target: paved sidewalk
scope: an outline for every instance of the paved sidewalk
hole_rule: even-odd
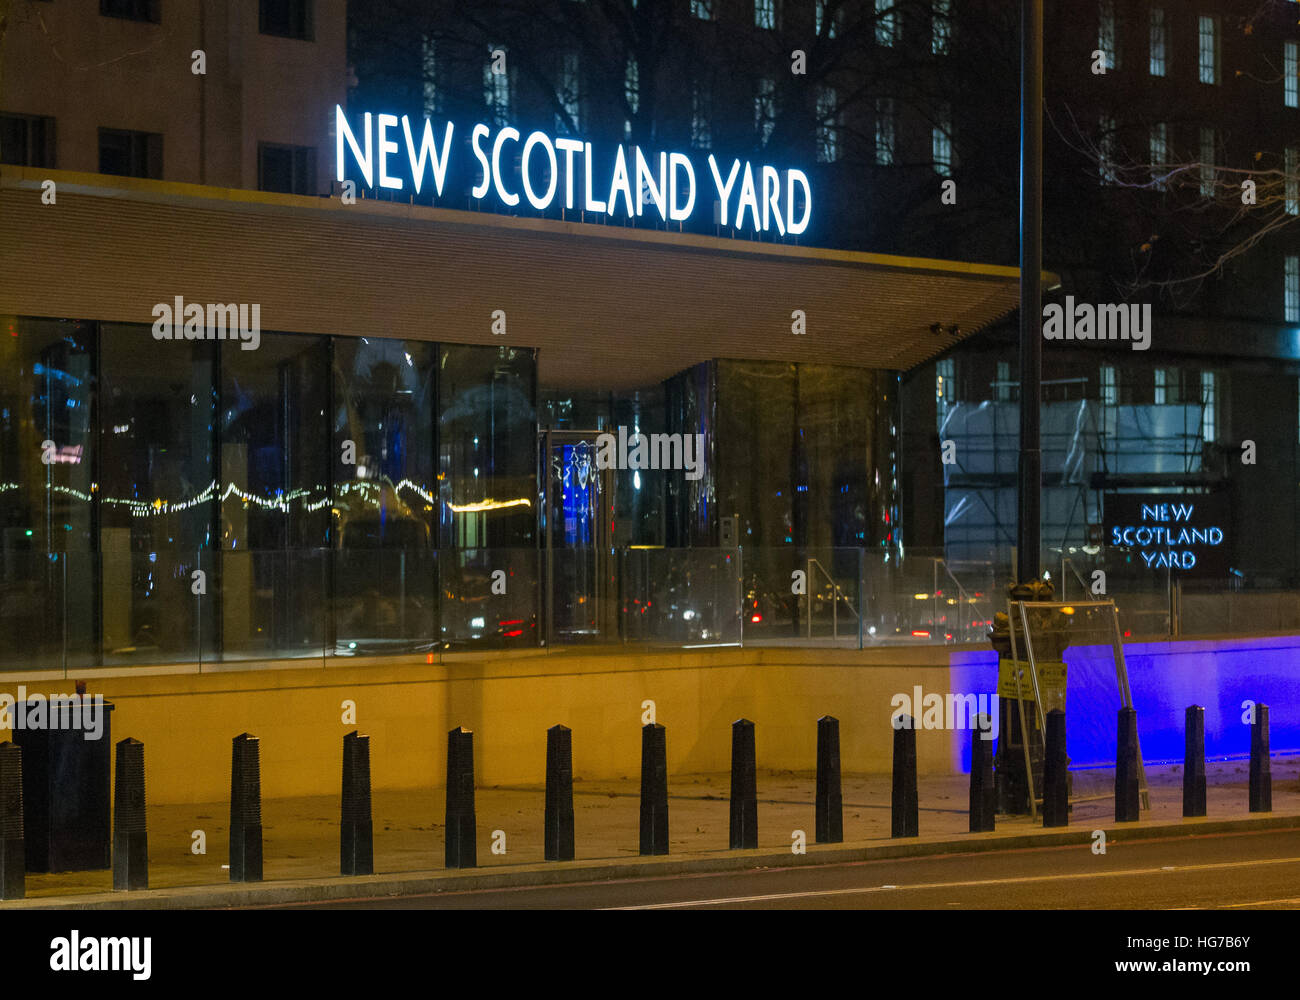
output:
[[[848,774],[843,781],[845,849],[871,853],[950,853],[993,846],[986,842],[1072,842],[1098,828],[1113,828],[1113,770],[1073,771],[1075,800],[1066,841],[1027,817],[999,817],[995,834],[969,834],[967,776],[929,776],[919,780],[920,838],[890,841],[890,776]],[[792,830],[805,831],[811,860],[834,849],[814,846],[814,775],[810,772],[762,772],[759,776],[759,852],[727,851],[729,775],[678,776],[670,782],[670,858],[654,870],[731,868],[751,855],[754,863],[791,857]],[[226,867],[229,805],[225,802],[194,806],[152,806],[148,810],[151,890],[188,889],[169,905],[224,905],[232,889]],[[1147,768],[1152,808],[1129,831],[1161,826],[1160,835],[1196,832],[1197,827],[1228,820],[1245,826],[1300,822],[1300,756],[1273,758],[1273,813],[1267,816],[1247,812],[1247,761],[1211,762],[1207,767],[1208,819],[1181,821],[1182,769],[1178,764]],[[409,881],[425,887],[470,887],[465,872],[443,871],[443,791],[431,790],[374,793],[374,855],[378,893]],[[263,804],[265,882],[339,879],[338,799],[320,797],[266,800]],[[601,866],[625,876],[627,864],[667,860],[638,858],[639,782],[630,780],[575,783],[576,862],[570,868],[576,877],[598,877]],[[479,874],[537,871],[544,866],[541,837],[545,789],[481,787],[476,792]],[[108,893],[124,902],[128,893],[111,894],[111,871],[27,876],[27,904],[90,902],[88,894]],[[494,830],[506,831],[506,854],[490,852]],[[192,832],[206,833],[207,854],[192,854]],[[534,885],[541,876],[523,879]]]

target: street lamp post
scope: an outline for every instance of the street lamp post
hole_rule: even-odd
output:
[[[1017,579],[1023,582],[1040,579],[1041,467],[1040,426],[1042,342],[1041,338],[1042,192],[1042,104],[1043,0],[1022,0],[1021,79],[1020,236],[1020,329],[1019,350],[1020,402]]]

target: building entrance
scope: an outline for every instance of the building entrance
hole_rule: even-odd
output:
[[[613,545],[615,477],[613,469],[599,470],[596,465],[597,431],[548,430],[539,434],[539,535],[543,544],[546,639],[549,644],[563,644],[612,638],[618,634],[617,601],[617,565]]]

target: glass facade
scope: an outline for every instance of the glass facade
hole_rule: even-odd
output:
[[[0,317],[0,625],[32,640],[0,652],[0,668],[25,669],[340,656],[412,651],[477,642],[537,642],[535,357],[532,350],[451,345],[386,338],[265,333],[257,351],[244,351],[239,341],[155,341],[149,326],[11,317]],[[497,568],[511,579],[503,595],[492,593]],[[486,609],[483,594],[502,598]]]

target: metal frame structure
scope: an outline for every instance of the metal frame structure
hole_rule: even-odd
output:
[[[1061,609],[1066,607],[1075,608],[1109,608],[1112,628],[1112,649],[1121,708],[1134,708],[1119,627],[1117,609],[1113,600],[1072,602],[1017,601],[1008,599],[1007,604],[1012,657],[1015,662],[1021,661],[1017,647],[1014,611],[1018,611],[1020,626],[1025,637],[1026,651],[1040,731],[1047,732],[1037,666],[1026,609],[1031,608]],[[1025,754],[1031,818],[1036,818],[1036,799],[1025,724],[1025,717],[1018,670],[1016,678],[1018,708],[1020,715],[1022,742]],[[1142,809],[1150,810],[1149,790],[1138,739],[1138,775]]]

